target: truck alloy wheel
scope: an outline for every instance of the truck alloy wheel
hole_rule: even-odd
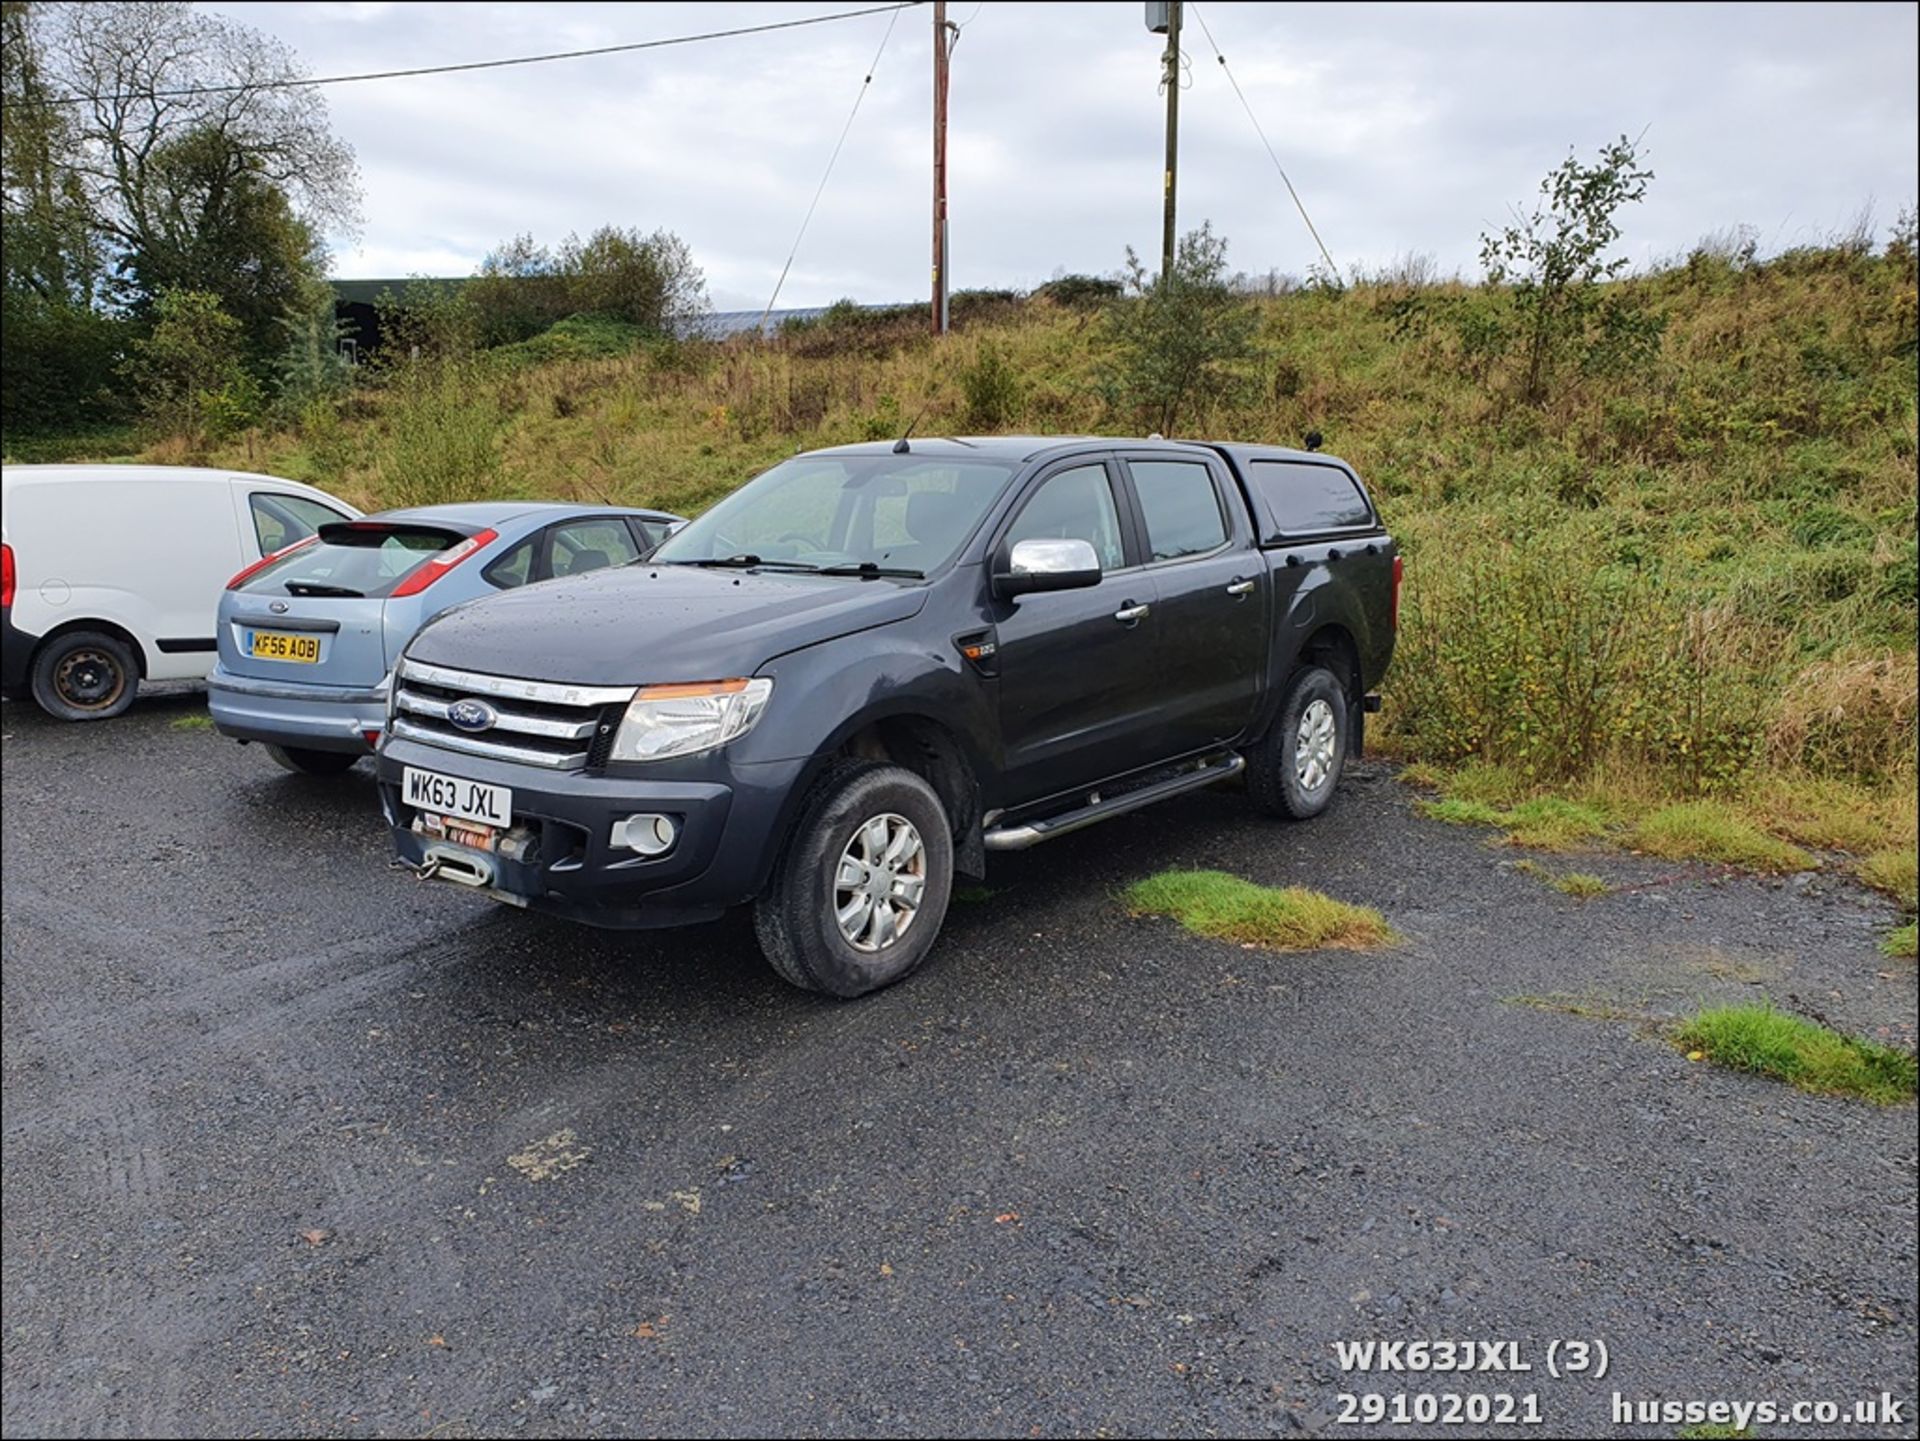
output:
[[[858,828],[842,854],[834,880],[835,917],[843,936],[857,951],[878,952],[898,943],[914,925],[926,884],[926,852],[917,828],[903,816],[887,813]]]
[[[953,847],[950,822],[936,792],[922,777],[898,765],[839,758],[828,765],[809,792],[767,888],[754,905],[755,935],[774,970],[795,986],[845,997],[863,995],[905,977],[927,957],[944,919],[953,878]]]
[[[1348,754],[1350,712],[1345,688],[1331,671],[1311,664],[1295,672],[1288,685],[1278,715],[1264,738],[1248,752],[1248,791],[1255,804],[1268,814],[1301,821],[1319,815],[1331,804]]]

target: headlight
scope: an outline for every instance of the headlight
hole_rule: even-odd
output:
[[[648,761],[703,752],[719,746],[748,731],[757,722],[771,694],[773,683],[769,677],[641,687],[630,702],[615,737],[610,760]]]

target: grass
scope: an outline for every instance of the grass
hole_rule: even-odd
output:
[[[953,886],[951,893],[951,901],[963,904],[982,904],[990,900],[999,892],[995,889],[981,885],[968,884]]]
[[[1918,885],[1916,848],[1910,845],[1903,848],[1891,848],[1868,855],[1860,865],[1860,877],[1869,885],[1893,897],[1909,910],[1916,909]]]
[[[1577,872],[1557,873],[1530,860],[1516,862],[1514,868],[1517,872],[1539,878],[1553,888],[1573,898],[1584,900],[1610,893],[1611,888],[1604,879],[1590,874]]]
[[[1504,844],[1550,851],[1567,851],[1606,836],[1610,824],[1605,814],[1594,806],[1553,796],[1535,796],[1506,809],[1482,800],[1449,795],[1441,799],[1419,801],[1419,810],[1432,818],[1454,824],[1490,826],[1505,831]]]
[[[1633,831],[1632,842],[1637,849],[1662,858],[1716,862],[1768,873],[1788,873],[1814,869],[1818,863],[1809,853],[1760,829],[1733,807],[1717,801],[1693,801],[1662,807],[1643,818]]]
[[[1570,1015],[1586,1019],[1613,1021],[1645,1021],[1649,1019],[1644,1012],[1625,1007],[1606,997],[1589,995],[1543,994],[1520,994],[1502,998],[1506,1004]]]
[[[1920,931],[1914,922],[1910,922],[1892,931],[1881,940],[1880,947],[1884,954],[1893,959],[1920,959]]]
[[[1755,1434],[1751,1429],[1728,1423],[1699,1423],[1683,1427],[1675,1433],[1679,1441],[1744,1441]]]
[[[1302,887],[1265,887],[1224,872],[1210,870],[1167,870],[1133,884],[1123,895],[1130,915],[1167,915],[1199,935],[1277,950],[1366,949],[1390,944],[1398,938],[1378,911],[1342,902]]]
[[[1839,1033],[1812,1021],[1763,1006],[1745,1005],[1708,1008],[1682,1024],[1675,1034],[1676,1043],[1691,1055],[1737,1070],[1774,1077],[1809,1092],[1853,1097],[1889,1106],[1914,1099],[1916,1091],[1916,1062],[1914,1054]]]
[[[187,713],[174,718],[170,723],[171,729],[183,731],[212,730],[213,724],[211,716],[204,713]]]

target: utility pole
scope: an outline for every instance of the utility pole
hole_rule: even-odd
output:
[[[945,0],[935,0],[933,7],[933,175],[931,328],[936,337],[948,332],[948,286],[946,152],[950,37]]]
[[[1176,218],[1176,186],[1178,155],[1178,103],[1181,75],[1179,40],[1182,16],[1182,0],[1169,0],[1165,7],[1167,44],[1164,58],[1166,99],[1163,241],[1163,288],[1171,288],[1177,243]]]

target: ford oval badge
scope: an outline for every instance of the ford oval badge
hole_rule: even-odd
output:
[[[464,732],[475,733],[482,732],[494,726],[498,719],[498,712],[489,703],[471,698],[464,698],[455,702],[448,708],[447,719],[452,726]]]
[[[269,609],[275,614],[284,614],[289,610],[289,606],[288,602],[280,600],[274,600],[269,603]]]

